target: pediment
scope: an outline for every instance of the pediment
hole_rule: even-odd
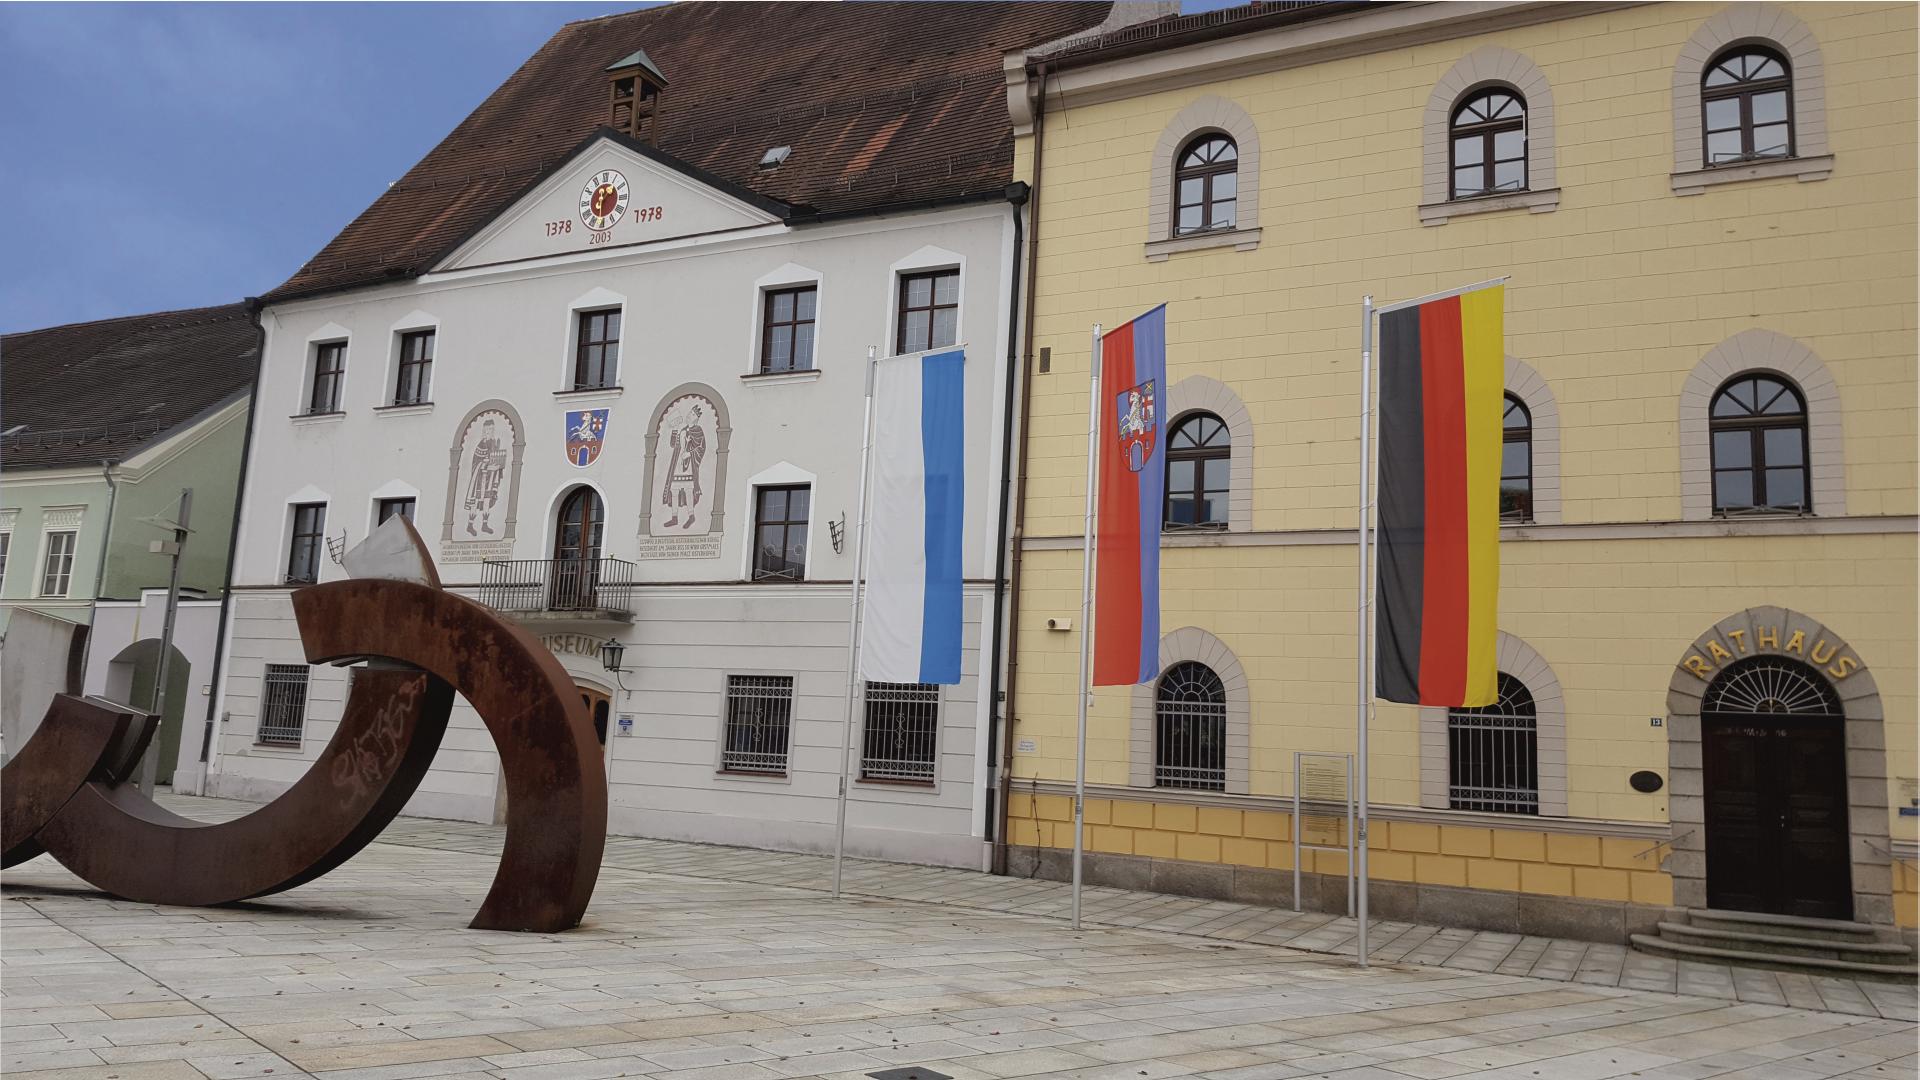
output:
[[[778,223],[785,214],[782,205],[694,169],[633,140],[605,130],[582,145],[570,158],[460,245],[434,269],[439,272],[559,256],[607,251],[697,236],[714,236]]]

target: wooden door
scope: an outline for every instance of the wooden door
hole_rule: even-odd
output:
[[[555,530],[552,569],[550,577],[549,606],[550,610],[587,610],[597,607],[596,588],[604,525],[604,510],[602,502],[594,490],[585,486],[574,489],[563,502]]]
[[[1849,919],[1852,915],[1843,721],[1838,718],[1716,714],[1703,717],[1704,768],[1708,897],[1711,907],[1808,917]]]

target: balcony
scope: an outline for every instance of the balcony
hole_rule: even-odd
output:
[[[481,581],[473,598],[497,610],[525,621],[631,622],[633,618],[633,594],[637,578],[635,563],[603,557],[599,559],[492,560],[481,563]]]

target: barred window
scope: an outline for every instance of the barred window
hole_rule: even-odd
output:
[[[1539,814],[1536,706],[1532,694],[1522,682],[1502,671],[1498,676],[1496,702],[1490,706],[1452,709],[1448,715],[1449,767],[1449,808],[1502,813]]]
[[[267,664],[265,672],[256,742],[260,744],[299,746],[302,738],[307,701],[308,669],[306,665]]]
[[[788,770],[793,684],[792,676],[728,675],[725,726],[721,769],[726,772],[784,775]]]
[[[1223,682],[1212,669],[1198,662],[1184,661],[1171,666],[1162,676],[1156,690],[1154,766],[1155,787],[1225,791],[1226,696]]]
[[[940,688],[937,684],[868,682],[865,691],[865,720],[862,745],[861,778],[866,780],[899,781],[929,783],[933,781],[938,738]]]

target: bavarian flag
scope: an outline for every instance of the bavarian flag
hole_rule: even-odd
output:
[[[1097,459],[1097,506],[1094,614],[1098,625],[1094,643],[1092,686],[1144,683],[1157,678],[1159,665],[1159,561],[1165,480],[1166,309],[1164,304],[1101,337],[1099,390],[1102,400]]]
[[[1487,706],[1496,702],[1496,633],[1498,578],[1499,479],[1501,470],[1504,363],[1503,334],[1504,285],[1495,285],[1384,312],[1379,316],[1381,389],[1379,452],[1377,623],[1377,693],[1382,699],[1412,704],[1451,707]]]

